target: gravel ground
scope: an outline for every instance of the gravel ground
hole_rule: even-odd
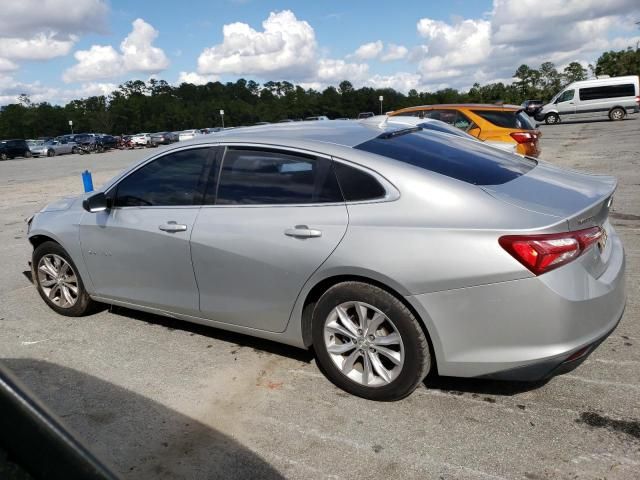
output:
[[[515,478],[538,479],[640,479],[640,155],[640,120],[594,122],[542,126],[542,158],[562,166],[617,176],[620,182],[611,217],[626,246],[628,262],[628,306],[620,326],[578,370],[540,385],[445,378],[432,379],[407,399],[394,403],[371,403],[337,390],[322,376],[309,353],[273,343],[123,309],[106,310],[85,319],[59,317],[45,306],[24,274],[30,253],[23,219],[54,198],[81,191],[80,172],[88,167],[98,185],[147,152],[135,151],[0,162],[0,254],[3,260],[0,272],[0,357],[30,388],[77,432],[94,452],[124,478],[435,478],[456,479]]]

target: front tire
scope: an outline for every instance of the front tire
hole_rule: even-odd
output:
[[[626,115],[626,114],[625,110],[619,107],[615,107],[617,108],[614,108],[610,111],[609,116],[610,120],[615,121],[619,121],[623,119]]]
[[[47,150],[47,157],[53,157],[55,155],[55,151],[53,150]]]
[[[551,125],[556,124],[560,122],[560,118],[558,114],[554,113],[550,113],[545,116],[545,122],[547,125]]]
[[[73,317],[85,316],[93,311],[95,304],[86,291],[75,264],[65,250],[57,243],[49,241],[40,245],[34,250],[32,258],[32,277],[40,296],[50,308],[62,315]]]
[[[397,298],[381,288],[363,282],[343,282],[332,287],[318,300],[313,313],[312,334],[313,344],[319,366],[330,381],[340,388],[354,395],[371,400],[384,401],[398,400],[410,395],[430,371],[431,357],[426,336],[413,313]]]

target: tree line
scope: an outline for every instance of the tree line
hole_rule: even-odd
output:
[[[553,63],[545,62],[536,69],[523,64],[515,70],[513,83],[474,84],[470,90],[463,92],[450,88],[429,92],[419,92],[412,88],[406,95],[393,89],[356,88],[346,79],[336,87],[330,86],[321,91],[304,88],[286,81],[270,81],[261,85],[252,80],[239,79],[235,82],[211,82],[204,85],[182,84],[175,87],[163,80],[132,80],[121,85],[108,96],[95,96],[71,101],[64,106],[31,102],[27,95],[20,95],[18,103],[7,105],[0,110],[0,138],[33,138],[70,133],[69,120],[73,121],[74,131],[116,134],[180,130],[221,126],[220,109],[224,110],[225,126],[251,125],[261,121],[274,122],[284,119],[300,119],[315,115],[325,115],[331,118],[355,118],[359,112],[380,112],[379,96],[383,96],[383,108],[388,111],[415,105],[464,102],[520,104],[525,99],[548,100],[566,84],[588,78],[589,72],[580,63],[572,62],[559,73]],[[591,75],[640,75],[640,50],[630,48],[626,50],[605,52],[598,59],[595,66],[589,65]]]

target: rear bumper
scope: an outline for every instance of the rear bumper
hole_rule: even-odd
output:
[[[580,259],[541,276],[460,289],[406,297],[423,317],[431,335],[439,374],[445,376],[502,378],[512,380],[538,380],[577,366],[615,329],[623,314],[626,301],[624,281],[625,263],[623,246],[612,228],[609,237],[607,269],[595,278]]]

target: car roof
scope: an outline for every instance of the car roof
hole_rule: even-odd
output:
[[[507,104],[480,104],[468,103],[464,104],[439,104],[415,106],[396,110],[391,114],[396,114],[399,112],[412,111],[426,109],[456,109],[461,108],[470,109],[494,110],[505,111],[521,110],[522,106]]]
[[[214,142],[218,139],[225,142],[266,143],[286,145],[293,142],[298,144],[302,142],[325,143],[348,147],[353,147],[377,137],[386,132],[404,130],[408,128],[406,125],[378,123],[379,124],[348,120],[330,120],[325,122],[309,121],[278,123],[260,126],[241,127],[218,132],[207,136],[200,136],[188,141],[191,144],[202,144]]]

